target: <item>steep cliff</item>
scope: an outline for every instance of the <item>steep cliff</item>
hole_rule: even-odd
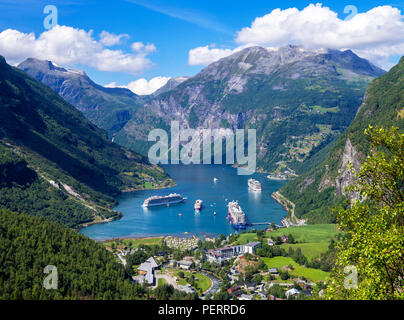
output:
[[[366,99],[359,109],[354,121],[333,145],[325,161],[309,172],[290,182],[279,191],[296,205],[295,214],[299,217],[305,217],[310,222],[326,222],[333,221],[334,217],[332,209],[343,202],[345,197],[356,198],[357,194],[348,194],[345,189],[352,184],[354,177],[354,172],[358,170],[363,160],[370,153],[369,144],[364,134],[364,130],[370,125],[374,126],[378,125],[386,127],[395,126],[404,131],[404,58],[386,74],[376,79],[370,84],[366,94]]]

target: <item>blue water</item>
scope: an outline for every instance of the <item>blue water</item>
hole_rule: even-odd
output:
[[[179,235],[194,234],[200,236],[208,236],[234,233],[235,229],[231,226],[226,218],[227,214],[227,203],[232,200],[237,200],[245,213],[248,221],[252,223],[257,222],[273,222],[280,224],[281,219],[287,214],[281,205],[271,198],[271,193],[278,190],[285,182],[267,179],[265,174],[256,173],[248,176],[237,175],[237,169],[230,166],[220,165],[168,165],[164,168],[176,182],[177,186],[171,188],[156,190],[138,191],[122,195],[118,198],[119,204],[115,209],[123,213],[123,217],[118,220],[103,224],[94,225],[81,229],[81,233],[98,240],[122,237],[131,237],[152,236],[172,234]],[[183,203],[174,204],[169,207],[154,207],[146,209],[142,207],[143,201],[148,197],[154,195],[165,195],[176,192],[187,198]],[[260,181],[263,189],[261,193],[248,190],[247,180],[252,177]],[[197,199],[203,199],[203,209],[197,214],[194,210],[194,204]],[[265,226],[253,226],[258,229],[265,228]],[[214,177],[219,179],[216,183],[212,182]]]

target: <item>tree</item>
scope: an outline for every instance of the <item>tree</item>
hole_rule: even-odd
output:
[[[355,182],[349,190],[358,199],[352,200],[347,209],[340,209],[337,216],[339,228],[344,232],[343,240],[336,244],[337,254],[332,280],[328,285],[326,297],[330,299],[404,299],[404,155],[404,134],[399,133],[398,128],[385,129],[370,127],[364,131],[370,140],[371,150],[370,154],[364,162],[356,176]],[[349,266],[354,266],[357,273],[357,288],[353,289],[355,283],[347,283],[347,269],[343,269]]]

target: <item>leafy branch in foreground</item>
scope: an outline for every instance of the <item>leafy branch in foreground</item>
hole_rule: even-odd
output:
[[[387,129],[369,126],[364,132],[370,139],[372,151],[361,167],[354,184],[350,187],[350,191],[356,193],[359,199],[352,200],[351,204],[347,210],[340,209],[337,218],[339,227],[344,233],[344,238],[337,246],[338,253],[332,279],[327,289],[326,299],[404,299],[404,212],[403,208],[404,188],[404,134],[400,133],[397,128]],[[357,288],[348,289],[344,285],[344,281],[348,275],[344,273],[344,268],[351,265],[355,266],[357,270]]]

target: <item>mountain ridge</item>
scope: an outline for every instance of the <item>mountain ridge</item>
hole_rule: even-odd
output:
[[[43,216],[70,227],[77,227],[83,224],[106,221],[112,218],[117,218],[121,214],[111,209],[118,203],[113,197],[123,191],[146,188],[147,183],[155,187],[169,185],[173,183],[161,168],[150,164],[146,158],[109,141],[106,132],[92,124],[75,108],[63,100],[57,93],[19,69],[9,66],[3,57],[0,57],[0,174],[0,206],[16,211]],[[16,172],[26,172],[26,179],[21,180]]]

